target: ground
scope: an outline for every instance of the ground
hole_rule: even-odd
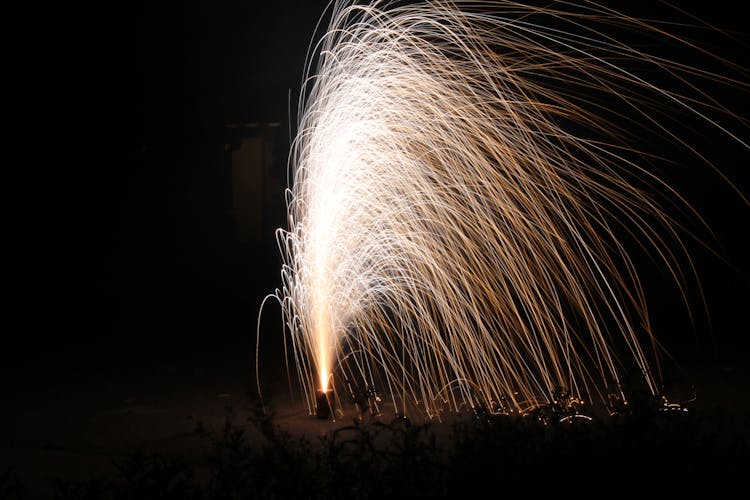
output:
[[[199,464],[216,454],[216,437],[220,436],[228,419],[234,428],[244,431],[249,443],[263,443],[247,356],[224,352],[202,359],[186,355],[177,363],[139,362],[137,367],[111,366],[97,374],[73,369],[55,375],[24,390],[5,393],[0,431],[0,472],[9,470],[4,488],[21,498],[61,492],[62,485],[80,484],[98,477],[111,477],[116,463],[135,455],[168,457],[185,463]],[[719,360],[685,366],[694,377],[698,399],[688,407],[710,429],[706,432],[725,436],[747,436],[750,428],[749,372],[739,352]],[[294,440],[304,436],[314,447],[333,435],[334,430],[351,425],[355,413],[351,407],[345,417],[333,422],[313,418],[300,400],[290,401],[285,379],[280,375],[268,381],[266,403],[273,413],[273,421]],[[447,417],[447,423],[432,422],[431,429],[442,439],[450,439],[454,417]],[[380,421],[388,424],[393,420],[392,410],[386,407]],[[520,457],[529,450],[519,450]]]

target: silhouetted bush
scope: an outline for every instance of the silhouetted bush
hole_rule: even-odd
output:
[[[235,421],[237,416],[230,410],[221,429],[207,429],[199,423],[195,432],[211,444],[208,456],[191,462],[153,454],[137,453],[115,462],[113,474],[79,482],[58,481],[54,499],[241,499],[326,498],[364,499],[466,497],[490,492],[497,497],[513,494],[584,494],[635,491],[666,492],[689,491],[699,485],[710,485],[714,492],[743,482],[748,462],[748,419],[731,429],[721,418],[690,413],[670,414],[655,411],[588,420],[576,418],[569,422],[515,416],[467,415],[452,424],[438,423],[415,424],[405,419],[374,418],[367,422],[355,420],[350,425],[332,424],[331,432],[316,442],[289,434],[274,423],[274,418],[255,408],[240,426]],[[8,470],[0,476],[1,497],[22,497]]]

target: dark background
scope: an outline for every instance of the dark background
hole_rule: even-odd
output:
[[[20,369],[24,377],[12,376],[11,388],[49,386],[51,379],[87,379],[147,366],[190,363],[191,356],[221,360],[225,353],[248,360],[261,298],[276,287],[280,268],[273,229],[284,224],[283,191],[263,194],[261,238],[242,242],[232,204],[231,158],[225,147],[238,139],[225,125],[278,122],[273,165],[283,178],[289,141],[288,97],[298,94],[307,47],[325,1],[261,2],[222,1],[218,2],[160,2],[82,10],[62,24],[62,34],[44,48],[53,55],[43,73],[45,91],[55,103],[45,104],[34,130],[36,147],[45,154],[44,166],[26,169],[31,192],[19,211],[23,215],[20,258],[23,264],[17,286],[19,327],[10,348],[3,350],[4,366],[12,375]]]
[[[44,148],[50,135],[63,138],[49,166],[32,175],[41,203],[29,199],[19,211],[32,215],[25,224],[28,245],[16,294],[24,305],[3,354],[6,385],[22,399],[77,384],[92,385],[117,377],[148,381],[162,372],[180,373],[180,366],[230,367],[243,379],[250,380],[256,321],[261,299],[280,283],[274,229],[285,224],[283,192],[264,193],[259,241],[242,242],[232,209],[231,170],[225,146],[233,140],[226,124],[280,123],[275,143],[275,168],[283,175],[289,143],[289,101],[295,107],[308,44],[325,2],[287,0],[275,2],[230,1],[150,3],[88,11],[80,35],[74,23],[66,27],[74,52],[51,62],[47,81],[66,114],[48,113],[38,119],[37,147]],[[716,235],[701,233],[727,262],[692,244],[697,270],[703,281],[712,323],[698,310],[695,329],[691,329],[684,309],[658,272],[647,281],[655,322],[665,343],[691,360],[708,365],[727,359],[744,360],[748,342],[746,315],[749,302],[747,233],[750,210],[715,173],[685,157],[684,168],[664,170],[669,179],[704,216]],[[700,130],[694,142],[744,193],[748,193],[747,152]],[[727,0],[693,9],[696,15],[717,26],[741,32],[745,21]],[[709,34],[706,46],[747,67],[746,36],[735,41]],[[268,358],[273,360],[280,347],[278,309],[271,306],[264,327]],[[721,87],[719,99],[740,115],[748,116],[746,93]],[[673,14],[651,2],[622,3],[622,9],[646,18]]]

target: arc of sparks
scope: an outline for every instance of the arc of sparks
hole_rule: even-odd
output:
[[[653,197],[647,186],[656,185],[682,203],[681,197],[649,171],[629,137],[627,119],[656,130],[675,142],[683,141],[664,124],[660,110],[670,108],[706,121],[713,101],[692,99],[641,78],[626,67],[629,61],[641,61],[685,84],[694,70],[635,50],[604,32],[606,25],[659,33],[658,29],[589,2],[567,12],[551,7],[531,7],[507,1],[481,3],[437,0],[408,6],[379,0],[363,5],[335,2],[328,30],[316,48],[318,67],[309,71],[300,101],[298,131],[290,158],[294,183],[287,195],[290,228],[277,232],[283,259],[282,288],[277,291],[296,369],[310,412],[315,408],[315,390],[337,391],[337,383],[379,388],[401,413],[411,404],[429,416],[465,406],[506,407],[519,413],[549,402],[561,386],[582,400],[606,402],[608,392],[619,390],[623,372],[630,366],[654,395],[660,390],[658,347],[650,327],[647,305],[637,270],[624,239],[633,238],[649,248],[681,285],[685,283],[682,228]],[[614,122],[622,109],[622,123]]]

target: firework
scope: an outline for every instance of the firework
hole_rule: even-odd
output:
[[[331,403],[359,395],[377,405],[381,395],[400,414],[417,410],[430,417],[466,407],[525,413],[553,402],[563,388],[572,400],[605,403],[612,394],[624,401],[621,384],[624,371],[637,372],[650,393],[659,394],[660,347],[652,334],[645,297],[628,242],[637,241],[664,265],[679,286],[685,286],[690,261],[682,241],[684,231],[653,194],[654,186],[689,209],[680,197],[652,173],[630,130],[651,130],[675,143],[686,145],[668,124],[669,112],[704,120],[741,143],[739,138],[710,119],[708,111],[718,106],[697,90],[690,96],[651,82],[630,69],[635,60],[687,87],[697,71],[633,49],[608,32],[636,31],[669,37],[658,28],[590,3],[561,10],[525,6],[510,2],[429,2],[407,5],[376,1],[366,5],[335,2],[329,28],[312,52],[318,67],[309,67],[300,101],[298,132],[290,154],[291,188],[287,195],[289,227],[277,233],[283,259],[282,288],[273,295],[281,304],[289,351],[311,414],[323,396]],[[719,76],[701,72],[700,77],[722,81]]]

